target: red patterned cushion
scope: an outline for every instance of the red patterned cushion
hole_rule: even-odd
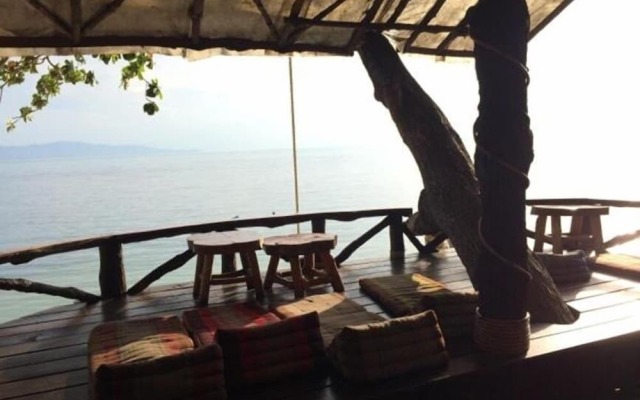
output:
[[[114,322],[98,325],[89,335],[88,348],[92,398],[101,400],[112,399],[130,400],[155,399],[186,399],[195,398],[205,395],[212,399],[226,399],[226,392],[223,376],[223,363],[221,349],[215,344],[193,351],[193,344],[177,316],[146,319]]]
[[[274,381],[291,375],[312,373],[322,371],[327,366],[323,340],[320,332],[318,314],[314,312],[279,321],[271,324],[251,328],[231,329],[219,329],[217,333],[217,339],[223,351],[225,366],[226,385],[236,386]]]
[[[184,312],[182,317],[185,326],[192,336],[197,346],[207,345],[215,342],[216,333],[218,329],[228,329],[250,327],[264,325],[280,321],[280,318],[274,314],[267,311],[252,303],[246,303],[244,304],[237,304],[208,308],[201,308]]]

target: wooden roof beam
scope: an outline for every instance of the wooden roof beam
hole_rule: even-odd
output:
[[[285,31],[286,33],[282,35],[279,44],[282,46],[288,46],[301,34],[313,25],[295,26],[285,25]],[[292,7],[292,10],[288,19],[285,19],[285,22],[293,21],[298,19],[304,5],[305,12],[308,8],[310,3],[309,0],[297,0]],[[312,20],[316,22],[323,20],[328,15],[341,5],[347,1],[345,0],[336,0],[336,1],[317,14]]]
[[[70,0],[71,16],[72,29],[73,39],[74,43],[79,43],[82,35],[82,7],[81,0]]]
[[[450,26],[436,25],[429,25],[423,26],[414,24],[398,23],[368,23],[360,22],[338,21],[315,21],[314,19],[302,18],[297,18],[295,19],[290,19],[291,23],[307,26],[307,25],[333,27],[349,29],[355,29],[362,28],[362,30],[384,31],[387,30],[404,30],[422,33],[423,32],[435,33],[454,32],[459,28]]]
[[[402,13],[408,4],[410,0],[400,0],[393,13],[387,21],[387,23],[395,23]]]
[[[52,22],[58,28],[66,35],[71,38],[73,38],[73,33],[71,28],[66,21],[65,21],[58,15],[52,10],[43,4],[38,0],[26,0],[26,3],[39,12]]]
[[[573,0],[564,0],[561,4],[557,6],[555,10],[551,13],[533,29],[531,31],[529,35],[529,40],[533,38],[564,10],[567,6],[573,2]]]
[[[204,13],[204,0],[193,0],[193,1],[189,10],[191,21],[191,28],[190,37],[193,44],[197,45],[200,39],[202,18]]]
[[[261,0],[252,0],[258,9],[262,17],[269,29],[274,38],[279,42],[280,40],[280,34],[263,4]]]
[[[419,24],[419,26],[427,26],[439,12],[446,1],[447,0],[437,0],[434,4],[425,15],[422,20]],[[409,37],[406,42],[404,48],[411,49],[412,45],[417,38],[421,32],[414,30]]]
[[[116,12],[124,2],[126,0],[115,0],[104,6],[91,17],[86,21],[82,27],[82,34],[84,34],[95,27],[110,15]]]

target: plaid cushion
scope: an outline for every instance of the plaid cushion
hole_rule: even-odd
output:
[[[466,336],[470,337],[472,333],[475,319],[475,310],[477,306],[478,298],[476,293],[461,293],[453,292],[446,288],[441,283],[417,273],[410,275],[400,275],[363,279],[359,281],[362,290],[377,302],[394,317],[405,316],[429,310],[435,311],[445,338],[452,338]]]
[[[330,358],[338,371],[347,378],[358,381],[370,381],[382,378],[388,378],[412,371],[426,369],[434,369],[444,366],[448,361],[448,355],[445,349],[445,344],[434,311],[427,311],[419,314],[363,325],[345,327],[335,338],[328,350]]]
[[[312,373],[322,371],[326,365],[326,358],[317,313],[311,313],[252,328],[228,329],[219,329],[217,333],[217,340],[223,351],[225,366],[225,374],[227,385],[234,386],[270,382],[292,375]]]
[[[252,303],[246,303],[221,306],[209,308],[201,308],[193,310],[185,311],[182,316],[184,325],[192,336],[197,346],[207,345],[215,342],[216,333],[218,329],[227,329],[257,326],[273,323],[279,321],[279,317],[267,311]]]
[[[320,324],[320,329],[325,345],[328,346],[333,340],[335,336],[341,329],[347,325],[356,325],[382,321],[385,320],[382,316],[368,311],[362,306],[347,298],[342,293],[328,293],[326,294],[314,295],[283,305],[274,308],[273,312],[285,319],[313,312],[318,312]]]
[[[420,303],[422,298],[425,294],[443,291],[447,291],[443,284],[420,274],[416,273],[409,275],[397,275],[374,278],[359,279],[360,288],[369,296],[377,302],[392,316],[396,317],[409,315],[424,311]]]
[[[91,392],[92,398],[101,400],[110,399],[180,399],[195,398],[206,395],[212,399],[226,399],[226,393],[223,377],[223,366],[221,350],[216,344],[193,351],[193,343],[176,316],[138,320],[111,322],[99,325],[93,329],[89,336],[88,346]]]
[[[555,284],[564,284],[582,282],[588,281],[591,277],[592,272],[589,267],[585,253],[581,249],[563,254],[537,253],[535,255],[546,268]]]

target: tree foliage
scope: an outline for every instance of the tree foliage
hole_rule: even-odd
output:
[[[92,87],[98,83],[94,72],[87,67],[87,60],[83,55],[63,58],[53,58],[49,56],[26,56],[18,58],[0,58],[0,103],[5,88],[24,83],[27,78],[31,76],[38,77],[30,103],[20,108],[17,115],[9,118],[6,123],[7,132],[14,131],[18,122],[27,122],[32,120],[34,114],[48,105],[52,98],[59,94],[64,84],[84,84]],[[125,54],[92,55],[91,58],[98,59],[106,65],[121,65],[121,87],[126,90],[130,85],[132,81],[141,81],[145,83],[145,102],[142,110],[149,115],[153,115],[160,110],[156,100],[162,98],[162,93],[158,81],[154,79],[147,79],[144,74],[155,66],[152,54],[140,53]]]

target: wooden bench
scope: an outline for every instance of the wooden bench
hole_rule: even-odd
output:
[[[293,290],[296,298],[304,297],[305,289],[321,284],[330,283],[335,291],[343,293],[344,289],[335,261],[330,252],[336,246],[337,236],[333,234],[319,233],[307,233],[268,237],[264,239],[263,250],[271,256],[264,284],[265,289],[271,289],[274,282],[281,284]],[[290,263],[290,271],[278,273],[277,268],[281,257],[285,259]],[[303,262],[301,266],[299,257],[303,257]]]
[[[537,215],[535,233],[534,252],[542,252],[544,242],[552,243],[552,253],[561,254],[565,250],[584,250],[588,255],[592,250],[597,253],[601,252],[603,243],[601,224],[600,216],[609,214],[609,207],[603,206],[532,206],[531,215]],[[563,235],[560,218],[564,216],[571,216],[571,225],[569,233]],[[551,219],[551,235],[546,235],[547,216]]]
[[[190,235],[187,239],[189,247],[197,256],[193,295],[199,305],[208,305],[209,291],[210,285],[218,285],[245,282],[248,289],[255,289],[256,299],[262,299],[264,295],[257,258],[255,252],[261,248],[261,238],[256,234],[244,231],[224,231]],[[242,266],[242,270],[212,274],[214,255],[233,256],[235,252],[239,254]]]

